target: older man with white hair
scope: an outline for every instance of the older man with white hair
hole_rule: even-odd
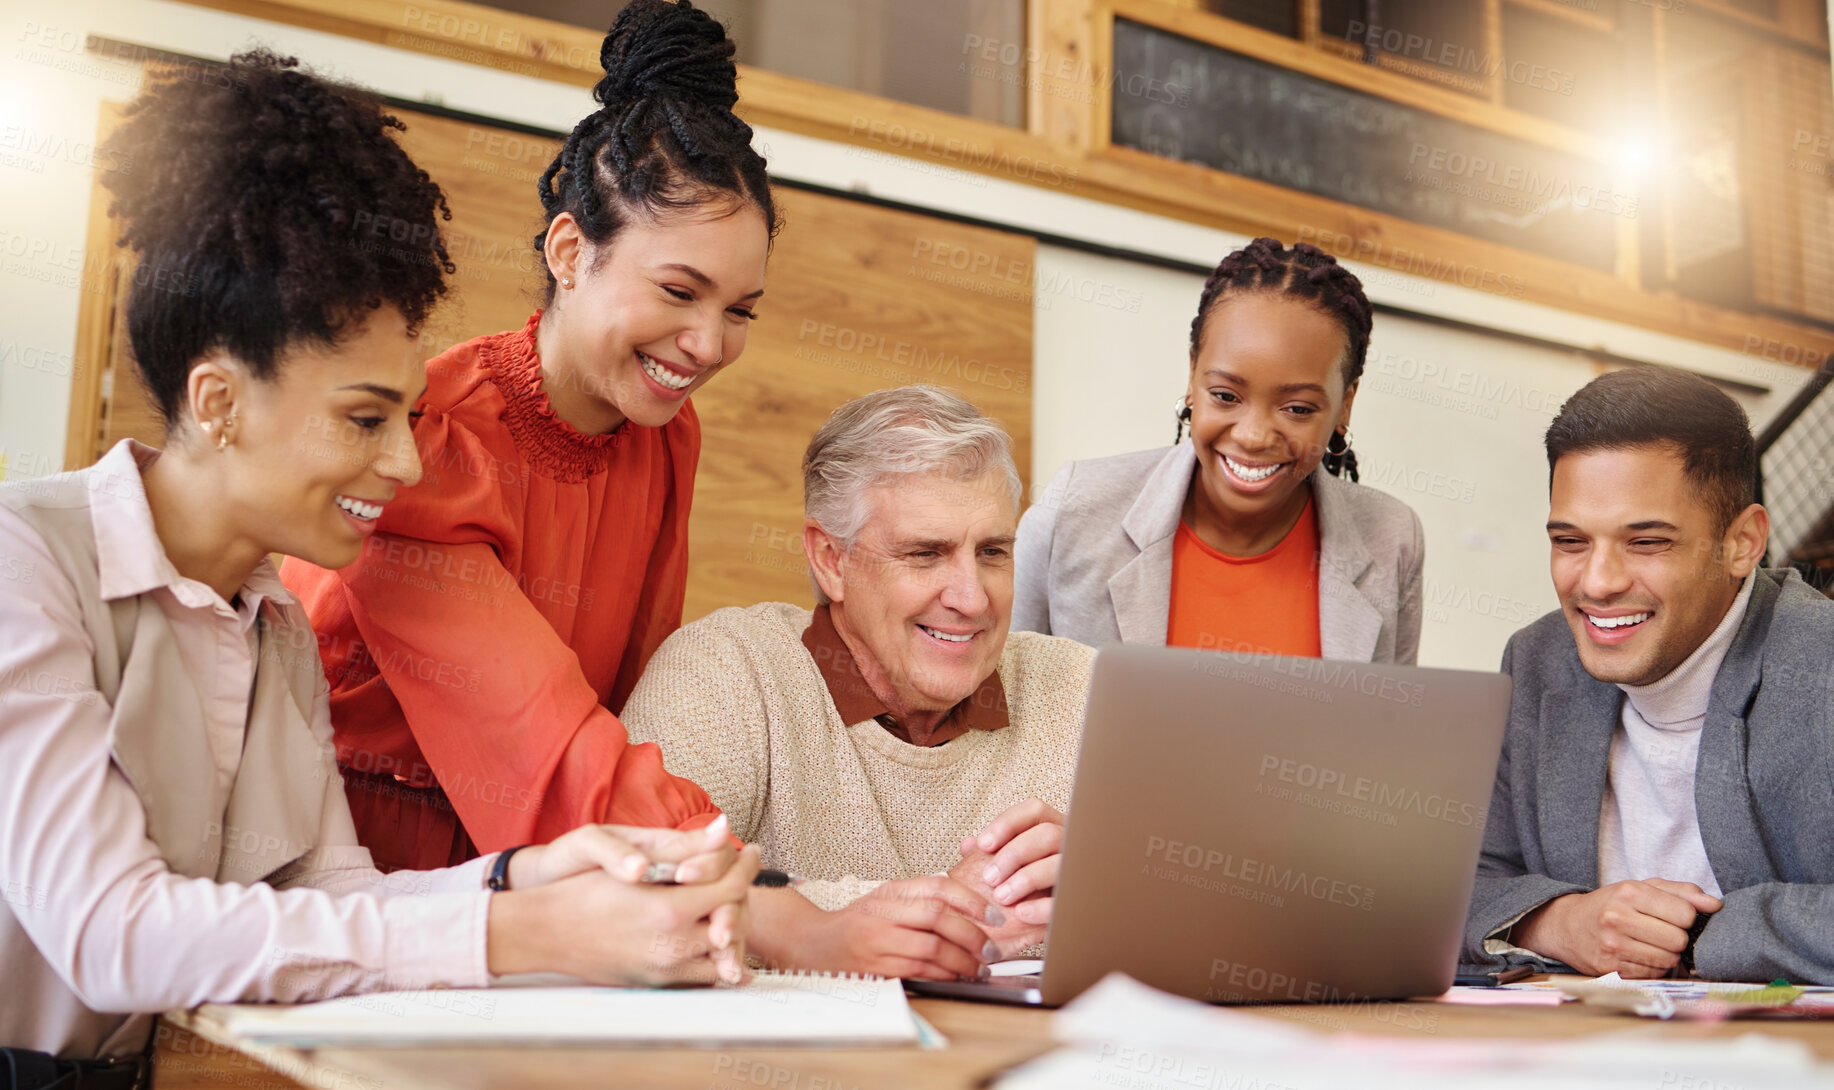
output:
[[[814,611],[779,602],[722,609],[677,631],[655,654],[621,715],[634,740],[659,742],[669,771],[700,783],[729,816],[736,836],[761,844],[765,863],[809,879],[794,889],[753,891],[753,948],[770,964],[940,979],[973,975],[984,962],[1042,939],[1048,917],[1093,651],[1073,640],[1008,630],[1014,591],[1013,548],[1021,487],[1007,433],[962,398],[934,386],[876,391],[838,408],[812,440],[804,459],[804,544],[817,604]]]

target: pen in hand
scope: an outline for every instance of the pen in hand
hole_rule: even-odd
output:
[[[783,888],[801,884],[805,880],[780,870],[766,868],[759,871],[751,884],[756,887]],[[678,864],[670,862],[656,862],[648,865],[638,880],[645,884],[676,884],[676,873]]]

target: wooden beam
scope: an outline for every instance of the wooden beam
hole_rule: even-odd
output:
[[[1502,29],[1501,0],[1483,0],[1480,6],[1481,24],[1481,34],[1484,44],[1484,57],[1488,59],[1490,70],[1487,74],[1487,99],[1495,106],[1506,109],[1504,77],[1506,55]]]
[[[1310,46],[1317,47],[1325,40],[1322,31],[1322,0],[1300,0],[1298,9],[1301,41]]]
[[[196,5],[371,41],[387,46],[560,82],[591,86],[603,74],[598,58],[604,33],[460,0],[436,0],[432,3],[411,3],[406,0],[185,0]]]
[[[1553,0],[1502,0],[1505,4],[1530,10],[1597,32],[1609,34],[1615,30],[1615,22],[1610,16]]]
[[[1729,310],[1682,297],[1672,292],[1648,292],[1611,274],[1582,268],[1554,259],[1189,163],[1176,162],[1130,148],[1114,147],[1093,155],[1078,181],[1081,190],[1142,210],[1239,233],[1310,242],[1340,257],[1396,272],[1688,338],[1768,358],[1813,361],[1834,357],[1834,332],[1802,322]]]
[[[1031,134],[1070,148],[1087,149],[1093,146],[1098,129],[1096,93],[1110,67],[1108,57],[1095,52],[1093,6],[1090,0],[1031,0],[1027,5],[1028,34],[1027,127]]]
[[[1109,74],[1097,82],[1093,99],[1092,139],[1086,151],[1092,152],[1107,148],[1112,139],[1113,95],[1115,82],[1112,77],[1114,50],[1113,17],[1098,7],[1092,12],[1090,38],[1091,56],[1097,59],[1097,70]]]
[[[63,467],[67,471],[92,465],[102,451],[103,407],[112,343],[120,333],[116,326],[123,271],[130,267],[129,251],[112,246],[116,233],[108,215],[110,196],[98,181],[93,182],[85,234],[86,250],[82,274]],[[98,142],[106,138],[119,123],[124,107],[122,103],[103,101],[98,122]],[[114,374],[112,381],[117,384],[135,381],[133,374]]]

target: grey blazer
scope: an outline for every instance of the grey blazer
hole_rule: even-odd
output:
[[[1115,642],[1164,645],[1168,626],[1174,537],[1198,461],[1189,440],[1168,449],[1137,452],[1065,465],[1020,522],[1015,549],[1016,585],[1012,627],[1068,637],[1093,646]],[[1422,617],[1424,544],[1420,520],[1406,504],[1372,488],[1341,481],[1320,469],[1311,476],[1320,536],[1319,615],[1323,658],[1350,661],[1415,663]]]
[[[1834,810],[1834,603],[1804,584],[1794,571],[1759,571],[1746,614],[1714,682],[1696,761],[1695,802],[1706,853],[1725,902],[1702,931],[1695,948],[1696,972],[1710,979],[1834,984],[1834,837],[1828,830]],[[1624,697],[1616,685],[1595,680],[1582,667],[1563,615],[1555,611],[1514,634],[1501,667],[1514,678],[1514,691],[1465,938],[1464,961],[1489,967],[1526,958],[1485,953],[1485,937],[1555,896],[1597,888],[1599,823],[1611,743]]]

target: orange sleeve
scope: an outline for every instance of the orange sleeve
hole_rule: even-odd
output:
[[[596,822],[693,829],[719,814],[700,786],[667,773],[655,744],[632,744],[623,725],[599,700],[573,651],[529,600],[498,552],[512,529],[500,483],[503,473],[516,471],[464,428],[430,414],[421,440],[429,477],[392,503],[358,563],[336,573],[348,615],[377,679],[363,689],[385,684],[423,756],[479,851],[486,853],[523,843],[545,842],[582,824]],[[672,598],[678,623],[681,590]]]
[[[415,741],[480,852],[548,840],[589,821],[688,828],[705,824],[719,813],[700,786],[667,773],[657,745],[632,743],[622,723],[599,702],[572,652],[530,602],[487,544],[437,545],[378,533],[383,543],[365,563],[345,573],[347,605],[380,679],[397,701]]]
[[[651,553],[629,640],[608,700],[609,707],[621,709],[636,685],[645,667],[660,645],[681,626],[688,566],[689,516],[700,448],[700,425],[690,401],[665,430],[670,466],[670,485],[667,490],[655,546]]]

